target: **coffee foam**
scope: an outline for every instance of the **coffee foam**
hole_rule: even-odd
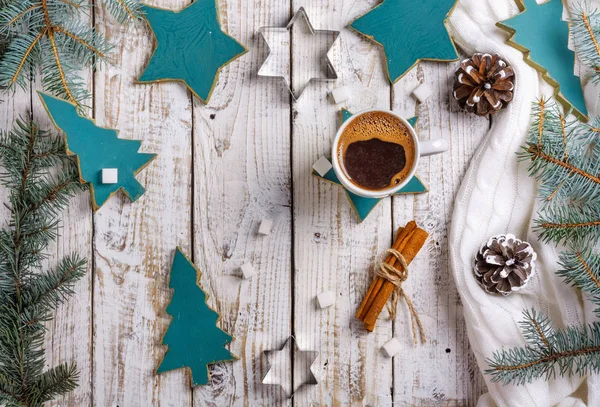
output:
[[[375,112],[368,112],[352,118],[345,128],[340,137],[337,148],[338,159],[345,174],[354,184],[363,189],[369,189],[353,181],[344,167],[344,156],[349,146],[355,142],[372,140],[376,138],[389,143],[399,144],[404,148],[406,157],[406,164],[402,170],[391,178],[390,186],[378,190],[381,191],[392,188],[406,179],[410,173],[416,159],[416,150],[415,141],[410,130],[404,122],[397,117],[385,112],[373,111]]]

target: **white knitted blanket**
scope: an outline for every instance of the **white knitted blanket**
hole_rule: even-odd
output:
[[[486,359],[492,357],[494,351],[503,348],[523,346],[524,341],[518,326],[524,309],[533,307],[548,314],[557,326],[575,325],[593,321],[592,305],[583,301],[579,292],[569,287],[556,275],[558,251],[552,244],[540,244],[531,228],[536,212],[536,181],[527,175],[527,163],[518,163],[516,153],[525,141],[527,129],[530,123],[531,103],[543,94],[551,96],[552,90],[535,70],[524,62],[522,53],[504,43],[508,34],[496,27],[496,22],[508,19],[519,12],[514,0],[460,0],[450,19],[449,28],[458,45],[468,53],[483,52],[501,54],[514,67],[517,79],[515,98],[506,110],[495,116],[493,126],[475,153],[456,198],[449,241],[451,265],[457,286],[461,296],[471,345],[482,371],[488,368]],[[512,233],[532,243],[538,254],[538,272],[527,289],[506,298],[486,294],[478,285],[473,277],[472,262],[477,250],[492,236],[501,233]],[[478,406],[600,406],[600,380],[596,376],[564,378],[558,377],[548,382],[541,379],[524,386],[494,384],[485,376],[489,392],[480,398]],[[585,85],[585,94],[591,116],[599,113],[600,92],[597,87],[590,83]],[[581,1],[573,0],[570,5],[579,5]]]

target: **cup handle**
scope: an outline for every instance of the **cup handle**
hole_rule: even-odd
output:
[[[419,147],[420,145],[420,156],[423,157],[437,154],[445,152],[449,149],[449,145],[447,139],[436,139],[430,140],[420,142]]]

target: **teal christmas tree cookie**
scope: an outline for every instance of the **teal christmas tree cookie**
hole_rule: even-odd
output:
[[[387,62],[387,69],[390,81],[394,83],[404,76],[412,67],[422,60],[445,61],[453,61],[458,59],[457,51],[445,25],[449,15],[453,9],[457,0],[384,0],[381,4],[363,16],[351,23],[350,27],[383,46]]]
[[[340,186],[345,190],[348,197],[361,222],[365,220],[368,216],[379,203],[381,199],[361,197],[345,189],[332,168],[322,177],[314,170],[312,175]],[[406,186],[399,192],[395,195],[416,194],[429,192],[427,188],[417,176],[414,176]],[[352,113],[344,109],[342,112],[342,118],[341,122],[343,123],[354,115]],[[408,120],[411,126],[416,126],[419,117],[414,117]]]
[[[222,31],[219,22],[219,18],[216,0],[197,0],[179,12],[148,6],[142,7],[146,18],[156,38],[157,46],[147,66],[138,81],[142,83],[169,81],[181,81],[201,100],[207,104],[217,81],[221,68],[247,52],[246,48],[230,36]]]
[[[555,90],[555,96],[567,110],[574,109],[574,113],[582,120],[587,120],[588,112],[586,107],[580,79],[574,74],[575,64],[575,53],[568,48],[569,40],[569,24],[563,20],[563,5],[561,0],[550,0],[540,5],[534,0],[515,0],[521,13],[511,19],[498,23],[499,27],[511,34],[508,44],[524,53],[525,62],[543,74],[544,78]]]
[[[67,147],[67,152],[77,156],[77,160],[81,182],[90,184],[92,206],[94,210],[98,209],[115,193],[121,188],[132,201],[136,200],[146,191],[136,179],[135,175],[149,164],[157,156],[153,154],[138,153],[141,143],[137,140],[118,139],[118,131],[97,126],[93,120],[79,115],[76,105],[44,93],[39,93],[42,102],[54,124],[64,135]],[[117,170],[117,180],[110,183],[103,183],[102,173],[104,169]]]
[[[172,299],[166,310],[172,320],[162,342],[168,349],[156,372],[158,374],[182,368],[187,368],[191,369],[192,386],[204,385],[209,383],[208,365],[219,362],[237,360],[225,347],[232,341],[232,337],[217,327],[220,316],[206,304],[207,296],[202,289],[199,282],[201,274],[187,257],[177,247],[172,266],[169,285],[173,290]]]

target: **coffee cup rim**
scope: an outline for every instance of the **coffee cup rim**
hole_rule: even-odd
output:
[[[420,158],[420,147],[418,138],[415,129],[405,118],[390,110],[384,109],[367,109],[354,114],[339,127],[334,140],[332,148],[332,164],[337,177],[343,186],[349,191],[359,196],[367,198],[383,198],[391,196],[395,194],[407,185],[414,176],[416,172]],[[404,180],[399,184],[391,188],[379,191],[370,190],[359,187],[348,179],[341,166],[337,152],[337,147],[342,134],[346,128],[353,120],[362,115],[375,112],[379,112],[389,114],[400,120],[407,128],[413,139],[415,148],[415,158],[411,169]]]

